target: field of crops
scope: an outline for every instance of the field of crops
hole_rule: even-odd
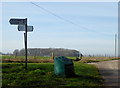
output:
[[[34,87],[35,88],[56,88],[54,87],[58,88],[71,87],[75,87],[82,88],[80,87],[86,88],[90,87],[95,88],[101,88],[102,84],[102,80],[103,81],[100,75],[99,74],[98,70],[95,66],[81,63],[75,62],[74,63],[74,68],[76,76],[74,77],[62,77],[54,75],[54,64],[52,63],[28,63],[28,68],[27,72],[25,69],[25,65],[22,63],[3,63],[2,66],[2,73],[3,71],[2,79],[3,87],[6,88],[10,87],[13,88],[13,87],[30,88]]]

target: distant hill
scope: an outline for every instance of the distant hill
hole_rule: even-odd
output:
[[[57,48],[28,48],[28,56],[40,56],[47,57],[51,56],[52,52],[55,56],[66,56],[75,57],[79,56],[79,54],[80,52],[76,50],[71,49]],[[14,50],[13,54],[19,56],[21,56],[25,55],[25,50],[23,49],[19,50]]]

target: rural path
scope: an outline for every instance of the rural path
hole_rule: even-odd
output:
[[[118,65],[118,62],[120,65],[120,60],[113,60],[111,61],[106,61],[94,63],[90,63],[88,64],[93,64],[97,66],[99,70],[99,71],[102,76],[104,80],[104,82],[105,88],[110,88],[110,86],[114,87],[113,86],[116,88],[120,88],[120,76],[117,74],[119,73],[118,70],[120,71],[120,69]],[[119,81],[118,79],[119,77]]]

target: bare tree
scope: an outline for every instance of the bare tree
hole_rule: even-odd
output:
[[[13,58],[16,58],[19,53],[19,51],[20,50],[16,49],[13,51],[13,55],[16,57]]]

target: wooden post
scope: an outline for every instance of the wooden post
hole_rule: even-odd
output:
[[[26,18],[25,31],[24,35],[25,37],[25,68],[27,71],[27,18]]]
[[[54,53],[52,51],[52,59],[54,59]]]
[[[116,57],[116,46],[117,38],[117,34],[115,34],[115,59]]]

